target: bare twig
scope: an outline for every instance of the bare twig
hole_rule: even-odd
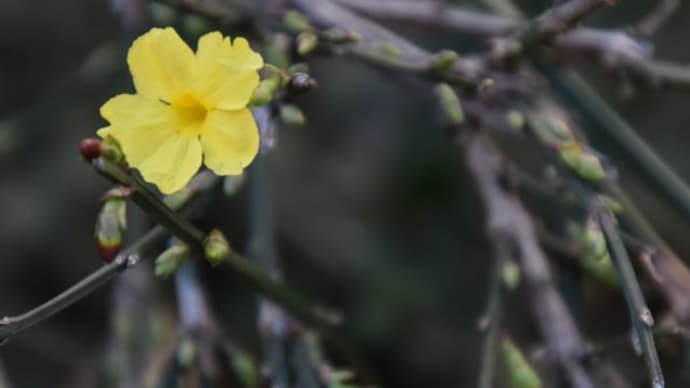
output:
[[[531,300],[530,307],[543,336],[548,349],[562,368],[574,388],[594,387],[590,377],[578,360],[589,346],[582,338],[568,312],[564,302],[553,286],[547,259],[540,247],[534,226],[529,216],[516,197],[508,192],[506,187],[502,185],[502,161],[495,147],[483,134],[476,133],[474,129],[469,128],[461,132],[457,143],[464,154],[467,166],[476,182],[486,210],[488,227],[492,241],[501,241],[515,251],[521,267]]]
[[[103,266],[79,282],[57,296],[27,312],[17,316],[0,318],[0,345],[13,336],[23,330],[54,315],[96,290],[123,271],[139,263],[143,259],[151,256],[153,248],[160,244],[167,235],[166,230],[162,227],[154,227],[136,242],[118,254],[112,262]],[[190,183],[189,187],[193,187],[193,192],[198,193],[213,186],[215,179],[205,179],[206,174],[202,177],[198,177]],[[168,204],[174,209],[178,209],[189,203],[187,202],[195,196],[191,195],[185,198],[175,197],[168,197]],[[185,216],[175,215],[181,219]]]
[[[501,269],[505,263],[509,254],[508,249],[502,241],[497,241],[493,244],[495,257],[491,273],[486,311],[482,319],[487,327],[482,328],[485,332],[482,347],[482,354],[481,363],[478,381],[478,388],[490,388],[494,386],[494,379],[496,367],[496,363],[499,352],[499,335],[502,310]]]
[[[671,17],[681,4],[681,0],[661,0],[656,3],[655,8],[642,19],[630,28],[631,32],[639,36],[647,37],[651,36]]]
[[[607,208],[601,207],[597,208],[598,220],[604,233],[607,243],[626,301],[629,311],[633,328],[641,347],[650,376],[652,388],[663,388],[665,384],[657,353],[652,330],[654,323],[652,315],[645,301],[627,252],[618,234],[615,219]]]

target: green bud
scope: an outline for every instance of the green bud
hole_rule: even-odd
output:
[[[285,104],[280,107],[280,118],[283,123],[287,125],[296,126],[302,126],[305,124],[306,120],[302,111],[296,106],[292,104]]]
[[[603,283],[614,288],[618,286],[618,281],[607,247],[604,234],[597,223],[593,222],[589,222],[584,227],[576,223],[572,222],[567,224],[567,231],[569,236],[578,243],[583,253],[579,263],[586,272],[590,274]]]
[[[200,36],[207,32],[211,31],[211,25],[208,19],[199,15],[191,13],[186,13],[184,16],[182,21],[184,29],[192,36]]]
[[[440,73],[448,72],[456,62],[459,58],[459,54],[452,50],[442,50],[432,56],[431,61],[431,67],[436,71]]]
[[[524,115],[520,112],[516,110],[509,110],[506,114],[506,120],[507,122],[512,128],[517,129],[522,129],[525,125],[525,120]]]
[[[520,350],[513,342],[511,339],[506,337],[502,339],[502,349],[505,365],[508,372],[508,377],[512,388],[540,388],[542,385],[541,381],[537,373],[529,363]]]
[[[126,227],[126,200],[121,197],[114,197],[106,198],[103,206],[97,217],[95,229],[95,236],[99,253],[105,262],[110,263],[120,251],[122,243],[124,231]]]
[[[100,156],[104,159],[114,163],[118,164],[124,160],[122,149],[119,143],[116,139],[111,136],[106,136],[101,143]]]
[[[190,250],[186,244],[178,241],[172,245],[160,254],[155,261],[155,275],[162,278],[167,278],[174,274],[185,262],[188,259]]]
[[[241,381],[243,387],[252,388],[258,388],[260,385],[259,371],[255,362],[252,358],[245,354],[241,353],[238,353],[232,356],[232,369]]]
[[[180,341],[177,348],[177,359],[180,365],[184,367],[188,367],[192,365],[197,356],[197,351],[196,346],[194,342],[191,338],[187,337],[183,337]]]
[[[599,193],[598,197],[604,207],[605,207],[615,214],[621,213],[624,209],[622,204],[618,201],[606,195],[600,194]]]
[[[295,33],[296,33],[314,30],[310,23],[308,19],[301,13],[295,10],[290,10],[285,13],[283,19],[283,23],[288,30]]]
[[[502,264],[501,271],[501,278],[504,284],[507,289],[512,290],[516,289],[520,282],[521,274],[520,268],[518,264],[513,260],[507,260]]]
[[[260,106],[265,105],[271,102],[273,98],[275,92],[275,88],[273,86],[274,83],[269,80],[262,80],[259,84],[255,90],[252,97],[250,101],[250,105],[255,106]]]
[[[204,253],[207,260],[214,266],[221,264],[231,252],[231,249],[227,240],[221,231],[217,229],[213,229],[207,238],[204,242]]]
[[[603,166],[598,158],[594,155],[585,151],[579,144],[569,144],[559,150],[560,159],[570,167],[582,178],[589,181],[596,182],[600,181],[606,177],[606,173]]]
[[[312,32],[301,32],[297,37],[297,51],[300,55],[304,56],[312,52],[316,47],[318,43],[318,39],[316,35]]]
[[[331,29],[324,31],[322,35],[324,39],[334,44],[342,44],[353,43],[357,42],[362,39],[360,34],[352,31],[340,28],[331,28]]]
[[[434,92],[444,114],[451,124],[456,125],[462,124],[464,120],[464,115],[459,98],[451,86],[441,82],[434,87]]]
[[[245,182],[245,175],[243,174],[233,176],[225,176],[223,183],[223,188],[224,192],[228,197],[232,197],[242,188]]]
[[[295,63],[291,65],[287,68],[287,73],[291,76],[297,73],[309,73],[310,71],[308,63],[300,62],[299,63]]]

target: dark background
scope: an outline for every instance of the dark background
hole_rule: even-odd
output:
[[[481,336],[475,326],[484,309],[490,258],[484,238],[481,204],[458,156],[436,124],[433,100],[424,83],[386,73],[346,59],[321,57],[308,60],[321,87],[299,100],[309,123],[303,128],[283,127],[270,160],[276,235],[289,282],[317,300],[342,310],[350,323],[352,334],[389,387],[468,387],[474,385],[478,368]],[[104,125],[97,108],[112,95],[132,89],[124,60],[127,36],[106,1],[76,0],[1,0],[0,5],[0,316],[24,312],[69,286],[100,265],[92,235],[100,195],[110,186],[81,161],[77,149],[80,140]],[[113,287],[107,286],[51,319],[31,328],[0,349],[0,360],[10,383],[19,388],[93,386],[107,357]],[[632,97],[622,98],[620,76],[603,71],[586,57],[574,61],[594,82],[600,92],[685,179],[690,182],[689,144],[690,98],[682,92],[641,88]],[[618,165],[625,187],[681,256],[689,259],[688,225],[647,186],[612,145],[602,141],[594,144]],[[246,285],[210,270],[204,274],[210,294],[232,337],[251,349],[257,349],[252,295]],[[617,292],[586,281],[584,313],[578,317],[584,332],[597,341],[624,336],[628,327],[626,308]],[[683,63],[690,62],[690,6],[686,3],[653,39],[658,57]],[[246,244],[246,194],[244,190],[236,200],[218,199],[210,215],[199,222],[206,228],[221,226],[240,251]],[[427,29],[392,25],[399,32],[431,49],[451,48],[461,52],[484,47],[479,40]],[[513,335],[529,352],[539,340],[524,304],[529,302],[519,290],[510,296],[507,325]],[[587,18],[588,24],[625,27],[649,9],[654,1],[627,1]],[[690,385],[682,349],[661,343],[662,360],[672,388]],[[628,375],[644,378],[642,362],[630,356],[630,347],[620,346],[611,356]],[[160,296],[150,310],[174,311],[170,280],[149,280]],[[548,2],[524,2],[532,15]],[[151,262],[145,262],[141,271],[151,272]],[[534,211],[549,212],[537,204]]]

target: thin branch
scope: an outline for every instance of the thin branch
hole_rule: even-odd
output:
[[[469,170],[476,182],[486,210],[488,228],[492,241],[502,241],[506,246],[513,247],[521,267],[531,300],[530,307],[549,351],[558,361],[573,387],[578,388],[590,388],[594,387],[590,377],[578,360],[580,356],[589,346],[582,338],[574,322],[570,316],[563,300],[554,287],[548,265],[548,261],[539,244],[535,228],[529,216],[517,198],[508,192],[506,187],[502,186],[502,161],[495,147],[485,136],[470,129],[462,131],[458,139],[458,145],[463,152]]]
[[[661,28],[666,21],[671,18],[675,11],[681,6],[681,0],[658,0],[654,9],[643,18],[630,28],[631,32],[638,36],[649,37],[653,35],[659,28]]]
[[[508,255],[507,248],[500,240],[493,244],[495,258],[491,272],[489,287],[487,307],[485,314],[482,318],[486,325],[482,349],[481,363],[477,388],[492,388],[494,385],[494,379],[496,367],[496,363],[499,353],[499,334],[502,310],[501,269],[505,263]]]
[[[18,333],[37,323],[42,321],[70,306],[99,288],[123,271],[135,265],[140,261],[151,256],[153,248],[159,245],[167,235],[166,229],[159,226],[152,229],[133,244],[119,253],[112,262],[103,266],[68,289],[44,303],[20,315],[0,319],[0,345]],[[207,173],[192,181],[188,187],[195,194],[213,186],[215,179],[207,179]],[[195,195],[190,195],[186,197],[167,197],[168,203],[175,209],[183,208]]]
[[[619,278],[629,311],[632,324],[643,353],[650,376],[652,388],[661,388],[665,386],[664,379],[657,353],[652,329],[654,324],[652,314],[647,306],[626,250],[617,231],[616,221],[612,214],[602,206],[597,210],[599,222],[604,233],[614,265]]]

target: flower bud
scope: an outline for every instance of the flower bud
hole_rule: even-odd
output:
[[[318,43],[318,39],[315,33],[309,32],[301,32],[297,37],[297,52],[303,56],[308,54],[312,52],[316,47]]]
[[[432,56],[431,61],[431,67],[436,71],[440,73],[447,72],[456,62],[459,58],[458,53],[452,50],[442,50]]]
[[[96,138],[86,138],[88,139],[83,139],[80,143],[79,147],[80,153],[83,158],[88,161],[100,157],[101,153],[101,140]]]
[[[434,91],[443,113],[447,120],[454,125],[460,125],[464,120],[464,115],[459,98],[451,86],[445,83],[441,83],[435,86]]]
[[[512,388],[540,388],[542,385],[541,381],[538,375],[519,349],[509,337],[503,337],[501,346],[505,364],[505,366],[508,372],[508,377]]]
[[[302,126],[305,124],[306,120],[303,113],[297,106],[290,104],[285,104],[280,107],[280,118],[283,123],[287,125],[296,126]]]
[[[288,10],[285,14],[283,18],[283,23],[288,30],[292,32],[300,32],[309,31],[313,29],[308,19],[301,13],[297,11],[293,10]]]
[[[214,266],[221,264],[231,252],[231,249],[227,240],[221,231],[217,229],[213,229],[203,244],[204,252],[206,259]]]
[[[121,249],[124,231],[126,227],[126,200],[121,197],[114,196],[105,199],[105,202],[97,218],[95,229],[95,236],[98,250],[103,260],[108,263],[112,262]]]
[[[155,273],[157,277],[167,278],[174,274],[185,262],[189,255],[189,247],[184,243],[177,241],[159,255],[155,261]]]
[[[559,155],[561,160],[570,167],[582,178],[589,181],[596,182],[600,181],[606,177],[606,173],[602,164],[599,158],[583,149],[579,144],[568,144],[559,150]]]
[[[336,27],[324,31],[322,35],[324,39],[333,44],[341,44],[354,43],[358,42],[362,38],[360,34],[356,32]]]
[[[318,83],[308,74],[304,72],[296,72],[291,75],[288,86],[291,92],[296,93],[302,93],[308,91],[317,87]]]

